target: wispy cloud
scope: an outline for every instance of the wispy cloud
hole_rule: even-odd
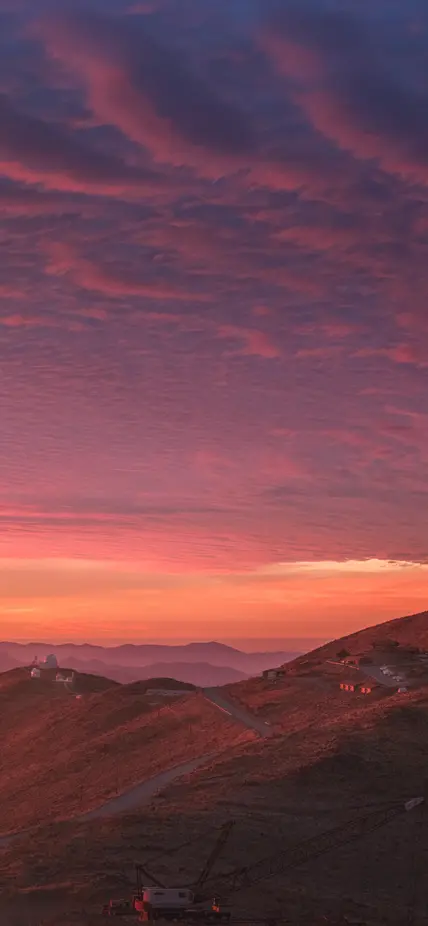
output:
[[[323,584],[351,609],[343,590],[348,582],[370,588],[381,611],[380,586],[399,589],[400,608],[408,582],[415,605],[425,580],[428,440],[426,408],[428,243],[428,209],[425,123],[428,32],[420,2],[411,0],[400,11],[388,3],[332,6],[328,1],[200,4],[199,0],[136,4],[97,0],[75,9],[64,3],[3,2],[0,88],[0,200],[2,260],[0,271],[0,402],[3,452],[0,456],[0,556],[30,559],[144,564],[146,574],[200,575],[221,578],[223,597],[212,601],[218,614],[227,614],[231,594],[236,620],[247,621],[242,588],[259,622],[290,619],[283,589],[299,588],[293,604],[307,620]],[[201,614],[204,597],[188,599],[180,585],[180,614]],[[141,588],[126,590],[136,627]],[[102,594],[90,613],[117,613]],[[363,614],[372,613],[368,591]]]

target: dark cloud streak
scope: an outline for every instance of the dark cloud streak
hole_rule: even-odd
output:
[[[390,35],[393,22],[370,23],[359,18],[357,13],[332,10],[311,3],[297,7],[290,3],[270,21],[265,34],[267,48],[271,51],[279,71],[297,82],[296,96],[316,128],[359,158],[377,158],[384,169],[426,183],[428,179],[428,129],[427,120],[428,94],[425,88],[428,66],[426,58],[425,80],[422,85],[411,79],[412,39],[407,35],[407,74],[397,67]]]
[[[255,4],[172,0],[140,14],[116,0],[95,0],[65,14],[62,0],[34,9],[29,3],[2,19],[8,51],[2,66],[4,94],[0,97],[0,196],[2,263],[0,270],[0,401],[5,454],[0,455],[0,481],[5,487],[0,549],[50,556],[130,557],[219,564],[228,570],[285,558],[388,555],[401,548],[416,560],[426,544],[424,475],[428,462],[426,407],[428,245],[426,33],[406,30],[406,11],[343,0],[338,13],[329,2],[264,2],[258,19]],[[409,19],[421,8],[410,0]]]

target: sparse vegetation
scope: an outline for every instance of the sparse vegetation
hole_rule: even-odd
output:
[[[31,837],[0,853],[0,889],[12,884],[17,897],[36,896],[60,910],[84,906],[93,915],[107,896],[132,891],[134,862],[158,856],[153,867],[162,879],[192,879],[211,844],[213,828],[232,815],[237,821],[236,831],[216,875],[238,865],[245,865],[346,821],[374,804],[400,800],[423,793],[428,757],[428,685],[424,682],[402,700],[393,692],[379,690],[371,698],[341,696],[336,677],[326,672],[326,661],[343,648],[354,655],[370,651],[372,639],[390,638],[390,629],[372,628],[320,649],[308,659],[296,660],[273,689],[258,678],[227,687],[225,694],[268,720],[277,736],[263,742],[240,733],[234,724],[192,692],[169,708],[152,709],[139,691],[116,688],[88,697],[78,722],[61,701],[51,702],[40,696],[36,715],[28,712],[28,697],[22,685],[15,709],[15,728],[5,726],[14,758],[2,756],[0,785],[4,788],[4,809],[11,798],[24,816],[30,811],[20,804],[26,786],[47,805],[53,800],[54,816],[67,815],[73,807],[69,785],[60,790],[59,783],[72,771],[72,781],[84,781],[89,767],[94,773],[97,800],[114,785],[113,772],[119,756],[130,780],[199,749],[216,753],[209,768],[201,769],[169,786],[140,813],[95,823],[49,823]],[[364,921],[402,923],[409,906],[409,884],[424,885],[428,842],[423,812],[407,816],[372,835],[361,844],[352,844],[236,897],[237,912],[261,915],[268,908],[297,923],[342,915],[345,910]],[[394,624],[394,637],[401,645],[428,647],[428,618],[426,614]],[[177,856],[171,855],[171,847],[189,840],[189,846]],[[423,915],[424,897],[421,886],[416,904]],[[10,783],[17,768],[21,791]],[[56,762],[54,750],[46,751],[54,743],[62,760]],[[48,795],[43,786],[49,778],[54,784]],[[67,740],[62,729],[67,718]]]
[[[222,750],[237,737],[236,725],[201,696],[182,684],[184,697],[153,706],[146,696],[147,682],[123,686],[94,677],[95,693],[91,694],[91,677],[80,676],[79,683],[87,692],[82,702],[55,686],[54,677],[30,680],[27,670],[18,669],[0,676],[0,739],[9,746],[3,751],[0,766],[0,820],[3,833],[84,812],[163,770],[203,755]]]

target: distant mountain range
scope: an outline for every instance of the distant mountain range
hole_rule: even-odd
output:
[[[215,642],[180,645],[144,644],[139,645],[129,644],[112,647],[106,647],[89,644],[50,644],[37,642],[25,644],[9,642],[0,642],[0,673],[29,663],[37,656],[41,661],[49,654],[55,654],[59,663],[77,671],[106,676],[124,684],[153,677],[170,677],[200,686],[212,686],[233,683],[258,674],[265,669],[277,666],[293,659],[300,654],[296,652],[282,652],[246,653],[225,644]]]

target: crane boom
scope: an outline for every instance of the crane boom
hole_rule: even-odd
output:
[[[141,876],[143,875],[147,879],[148,883],[160,888],[165,888],[165,885],[149,871],[146,867],[141,864],[138,864],[134,867],[136,868],[137,884],[137,894],[142,890],[142,881]]]
[[[236,822],[232,820],[227,822],[222,826],[217,840],[194,885],[194,890],[199,890],[205,883],[216,861],[224,847]]]
[[[347,822],[285,849],[254,864],[236,870],[227,876],[227,893],[234,893],[302,864],[338,847],[359,839],[385,825],[400,815],[410,811],[426,801],[422,796],[402,803],[380,808],[365,815],[356,817]]]

